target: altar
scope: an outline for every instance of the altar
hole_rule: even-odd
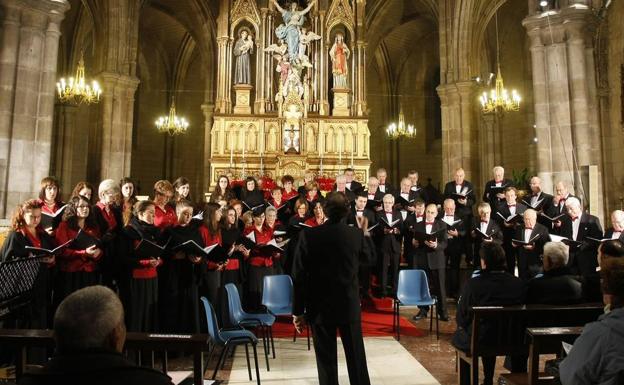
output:
[[[215,111],[210,140],[211,172],[211,187],[215,185],[219,175],[228,175],[237,180],[247,176],[268,177],[277,180],[286,173],[300,179],[307,172],[313,172],[319,177],[335,177],[348,167],[354,168],[357,180],[364,181],[368,178],[370,163],[370,135],[366,113],[364,60],[365,44],[359,44],[356,32],[357,12],[348,0],[332,0],[327,9],[320,9],[315,0],[310,0],[305,8],[300,9],[296,2],[281,3],[276,0],[271,0],[268,8],[259,9],[254,0],[234,0],[226,28],[219,29],[228,33],[219,42],[218,84]]]

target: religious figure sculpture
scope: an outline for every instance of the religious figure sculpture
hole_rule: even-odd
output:
[[[238,39],[235,44],[233,53],[236,58],[235,75],[234,84],[251,84],[250,55],[253,53],[254,45],[253,39],[247,30],[242,30]]]
[[[333,88],[340,89],[348,89],[348,72],[347,61],[350,56],[350,50],[344,42],[344,35],[341,33],[336,34],[334,43],[330,50],[330,55],[332,62],[333,84]]]
[[[301,64],[304,66],[312,67],[307,54],[307,49],[311,42],[316,40],[320,40],[321,36],[311,31],[307,31],[307,27],[302,27],[299,38],[299,47],[298,58]]]
[[[284,137],[283,142],[283,149],[286,154],[292,154],[300,152],[299,137],[299,129],[292,125],[291,124],[290,129],[286,129],[285,131],[288,132],[288,136]]]
[[[282,15],[284,23],[278,26],[275,31],[277,37],[285,41],[288,45],[289,60],[293,61],[298,58],[300,34],[300,29],[303,25],[305,21],[305,16],[311,9],[316,2],[316,0],[311,0],[307,7],[303,10],[297,10],[297,2],[293,1],[290,5],[290,10],[283,9],[276,0],[271,0],[277,9]]]

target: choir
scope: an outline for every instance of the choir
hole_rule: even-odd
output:
[[[47,327],[54,308],[70,293],[84,287],[101,283],[117,291],[126,311],[128,330],[146,332],[199,332],[203,326],[198,298],[205,295],[217,309],[223,322],[227,323],[224,285],[231,282],[238,286],[246,308],[251,311],[260,310],[264,276],[290,273],[295,245],[303,228],[321,226],[325,223],[324,198],[312,174],[306,174],[303,185],[296,190],[294,177],[285,174],[279,186],[263,193],[254,177],[247,177],[240,188],[233,187],[227,175],[220,176],[208,202],[192,202],[189,180],[181,176],[173,183],[162,179],[155,183],[152,200],[137,201],[135,183],[128,177],[118,182],[108,179],[99,184],[96,198],[93,186],[86,182],[76,184],[67,203],[62,202],[59,183],[53,176],[42,179],[39,199],[27,200],[16,208],[10,232],[0,251],[1,261],[45,254],[36,285],[32,312],[27,324],[32,327]],[[380,169],[363,184],[354,179],[354,169],[347,169],[336,180],[334,190],[344,193],[352,208],[346,224],[371,232],[372,237],[367,246],[376,258],[370,266],[360,266],[359,277],[362,296],[392,296],[396,291],[400,266],[422,269],[427,272],[432,293],[440,299],[439,318],[447,321],[446,296],[457,299],[460,292],[460,266],[464,257],[468,267],[478,268],[478,250],[483,243],[499,243],[506,252],[507,271],[527,282],[542,273],[542,255],[545,244],[550,241],[562,242],[570,248],[569,268],[587,282],[586,300],[601,300],[596,271],[598,246],[606,239],[624,239],[624,213],[616,210],[611,217],[612,226],[604,234],[598,219],[583,210],[580,201],[569,193],[567,183],[557,183],[553,196],[543,192],[539,177],[531,178],[528,193],[520,198],[511,180],[505,179],[503,167],[493,169],[494,178],[485,184],[482,203],[477,202],[473,185],[466,180],[463,168],[456,169],[453,180],[446,183],[441,199],[418,184],[418,173],[412,169],[396,188],[390,184],[385,169]],[[428,309],[423,307],[415,318],[426,317]]]

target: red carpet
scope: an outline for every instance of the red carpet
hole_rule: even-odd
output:
[[[365,337],[393,336],[397,334],[392,329],[392,298],[387,298],[381,299],[373,298],[373,302],[365,304],[362,310],[362,330]],[[294,329],[291,318],[280,317],[273,326],[273,334],[275,338],[292,338]],[[401,336],[414,336],[419,337],[424,335],[424,332],[416,327],[406,319],[404,317],[400,317]],[[301,336],[297,338],[305,338],[305,334]]]

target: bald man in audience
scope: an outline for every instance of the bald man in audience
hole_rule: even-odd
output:
[[[537,212],[532,209],[527,209],[523,215],[523,220],[516,230],[512,240],[512,245],[517,249],[517,257],[518,275],[523,281],[527,281],[539,273],[541,269],[541,263],[540,258],[543,252],[544,245],[549,239],[549,234],[547,228],[537,222]]]
[[[607,228],[604,238],[613,239],[617,239],[624,242],[624,211],[620,210],[616,210],[611,213],[611,227]]]
[[[172,385],[171,379],[166,375],[153,369],[136,366],[124,358],[122,354],[126,336],[123,307],[117,295],[111,290],[103,286],[91,286],[77,291],[66,297],[59,306],[54,317],[54,336],[56,344],[56,355],[41,368],[24,374],[19,385],[71,385],[75,384],[104,385],[130,385],[139,384],[162,385]]]
[[[527,303],[541,304],[562,305],[580,303],[584,302],[583,285],[580,277],[573,275],[567,265],[569,256],[568,255],[569,250],[568,246],[561,242],[548,242],[544,245],[543,260],[543,268],[544,272],[528,282],[527,297]]]

